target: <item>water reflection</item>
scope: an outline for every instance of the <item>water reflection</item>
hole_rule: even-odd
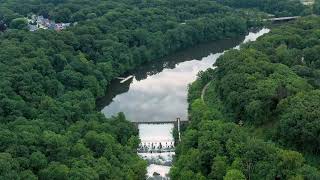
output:
[[[203,45],[180,52],[159,61],[151,63],[141,67],[130,73],[136,76],[132,81],[121,84],[117,81],[113,82],[108,91],[108,95],[98,103],[101,106],[105,106],[101,111],[108,117],[116,114],[119,112],[124,112],[127,118],[131,121],[151,121],[155,122],[160,121],[166,121],[170,120],[174,121],[176,117],[181,117],[181,119],[186,120],[187,118],[187,86],[196,79],[196,76],[199,71],[208,69],[225,50],[236,46],[242,42],[253,40],[270,30],[264,29],[257,32],[251,32],[245,37],[229,40],[225,40]]]
[[[212,66],[213,62],[218,58],[225,49],[233,47],[240,43],[244,38],[238,38],[238,39],[219,41],[219,42],[202,45],[182,52],[179,52],[171,56],[156,62],[151,63],[141,67],[130,73],[131,74],[136,75],[132,82],[127,82],[124,84],[120,84],[119,81],[114,81],[108,90],[106,97],[97,104],[105,106],[102,111],[105,115],[109,117],[119,112],[124,112],[130,121],[152,121],[175,120],[176,117],[187,118],[187,88],[188,84],[195,80],[197,74],[200,70],[204,70]],[[214,54],[208,55],[213,52],[218,54]],[[202,57],[207,56],[206,59]]]
[[[269,32],[269,29],[263,29],[256,32],[251,32],[245,37],[230,40],[226,40],[203,45],[180,52],[166,58],[143,66],[129,73],[135,75],[134,79],[123,84],[120,84],[119,81],[115,81],[111,84],[106,96],[98,102],[98,106],[102,107],[102,112],[108,117],[116,114],[119,112],[124,112],[127,118],[131,121],[136,121],[140,122],[145,121],[149,122],[170,121],[175,121],[176,117],[180,117],[183,120],[187,120],[187,93],[188,85],[196,79],[196,76],[199,71],[212,67],[217,58],[222,55],[225,50],[232,48],[238,49],[241,42],[253,41],[262,35]],[[142,144],[147,145],[153,142],[169,143],[173,141],[172,132],[173,125],[163,124],[159,125],[151,124],[152,125],[144,124],[139,126],[139,135]],[[169,171],[174,152],[168,152],[166,153],[139,153],[140,156],[149,162],[148,171],[148,176],[152,177],[154,172],[164,177]]]
[[[237,45],[243,41],[244,37],[237,37],[239,38],[218,41],[211,43],[202,44],[192,48],[187,49],[183,51],[178,52],[165,58],[161,59],[151,62],[139,67],[133,71],[127,73],[134,75],[136,80],[132,82],[134,83],[138,81],[144,80],[153,75],[157,74],[161,72],[165,69],[173,69],[177,67],[177,64],[187,61],[194,60],[202,60],[202,58],[207,56],[212,53],[222,52],[226,49],[233,47]],[[102,98],[97,101],[97,105],[99,109],[103,109],[104,114],[109,117],[121,111],[126,112],[126,109],[119,109],[118,111],[114,108],[109,110],[105,107],[118,100],[114,99],[117,96],[127,92],[129,90],[132,80],[128,81],[122,85],[119,80],[113,80],[107,90],[106,96]],[[131,102],[132,98],[131,94],[127,96],[128,100],[127,101]],[[156,85],[161,87],[161,84]]]
[[[237,37],[239,38],[218,41],[199,45],[195,47],[189,48],[171,55],[167,57],[145,65],[139,67],[134,71],[130,73],[135,74],[137,80],[139,81],[145,79],[149,76],[155,75],[156,74],[164,70],[165,69],[172,69],[176,68],[176,65],[182,62],[188,61],[191,60],[202,60],[202,58],[207,56],[212,53],[221,52],[228,48],[233,47],[241,42],[244,38],[245,37]]]
[[[173,136],[172,138],[172,133],[174,126],[174,124],[139,124],[138,126],[139,132],[139,136],[142,144],[143,143],[148,143],[150,142],[155,143],[162,142],[166,142],[169,144],[171,144],[174,140]]]

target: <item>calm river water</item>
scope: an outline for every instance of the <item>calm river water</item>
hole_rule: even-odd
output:
[[[156,122],[159,121],[174,121],[178,116],[183,120],[187,120],[187,107],[188,109],[187,96],[188,84],[196,80],[197,73],[212,67],[217,58],[223,54],[227,50],[233,48],[239,48],[240,44],[250,41],[254,41],[264,34],[269,32],[269,29],[264,28],[257,31],[253,31],[242,37],[226,40],[217,41],[213,43],[203,44],[196,47],[187,49],[160,60],[145,65],[129,73],[130,75],[134,75],[133,79],[122,84],[117,80],[113,81],[108,90],[107,96],[99,101],[97,105],[101,107],[103,113],[108,117],[115,115],[119,112],[124,112],[127,119],[133,122],[140,121]],[[165,141],[169,141],[173,140],[171,132],[173,127],[168,124],[158,125],[139,125],[140,135],[141,142],[147,142],[151,140]],[[148,170],[148,176],[156,172],[164,176],[169,171],[170,167],[168,166],[150,163]],[[150,154],[146,153],[141,155],[144,159],[159,158],[159,154]],[[165,160],[170,161],[174,153],[162,155]]]

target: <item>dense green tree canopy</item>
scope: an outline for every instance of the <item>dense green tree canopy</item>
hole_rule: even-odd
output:
[[[302,10],[303,8],[300,0],[294,0],[290,1],[282,0],[216,0],[216,1],[221,3],[232,7],[243,8],[256,8],[265,12],[267,12],[277,16],[287,16],[298,15],[304,12]]]
[[[243,45],[240,50],[230,50],[220,57],[215,64],[216,68],[198,74],[198,79],[189,88],[189,116],[191,121],[183,133],[182,140],[177,149],[177,158],[171,171],[171,175],[174,179],[178,179],[187,173],[189,177],[199,177],[207,179],[314,179],[320,179],[319,160],[320,95],[319,88],[319,37],[320,17],[308,17],[276,27],[269,33],[263,36],[256,41]],[[202,89],[207,86],[203,100],[201,97]]]
[[[206,179],[274,179],[279,176],[282,179],[293,179],[297,178],[308,179],[312,177],[320,178],[320,172],[305,163],[303,156],[298,152],[280,149],[271,143],[264,142],[255,138],[251,138],[249,134],[244,132],[245,130],[232,123],[226,123],[216,120],[202,120],[196,127],[188,128],[184,135],[182,143],[179,145],[177,161],[171,171],[171,175],[173,179],[180,179],[186,174],[190,173],[190,177],[202,176]]]
[[[88,0],[0,0],[0,140],[0,172],[1,179],[141,179],[145,179],[146,163],[139,159],[135,152],[139,142],[137,129],[125,119],[123,114],[108,119],[96,110],[96,99],[105,95],[106,88],[111,80],[117,76],[146,62],[158,59],[170,53],[199,43],[238,36],[245,33],[249,27],[259,25],[266,14],[257,10],[266,10],[258,4],[254,5],[256,9],[245,9],[246,5],[239,7],[212,0],[196,1],[192,0],[172,1],[167,0],[151,1],[122,0],[116,1]],[[26,29],[26,18],[34,14],[43,16],[57,22],[69,22],[78,24],[62,31],[42,30],[31,32]],[[284,0],[280,8],[270,9],[266,13],[283,14],[300,14],[296,9],[296,1]],[[200,173],[196,175],[186,173],[185,177],[204,178]],[[304,81],[293,83],[292,88],[300,87]],[[306,60],[314,61],[311,55]],[[282,6],[289,6],[285,11]],[[218,171],[224,171],[219,167]]]
[[[302,92],[298,94],[283,101],[279,106],[280,116],[280,120],[278,128],[278,136],[284,143],[289,144],[303,150],[308,150],[317,154],[319,154],[320,150],[319,148],[320,146],[320,128],[319,124],[320,120],[320,91],[318,90],[307,92]]]
[[[11,22],[10,27],[15,29],[19,29],[26,30],[28,27],[28,23],[27,19],[23,18],[15,18],[17,19],[13,19]]]
[[[320,51],[317,50],[319,45],[319,32],[320,22],[319,18],[314,18],[310,17],[276,29],[256,42],[244,46],[241,51],[231,51],[217,61],[216,65],[218,66],[216,73],[216,90],[226,109],[233,114],[236,120],[250,121],[250,123],[258,124],[279,123],[277,130],[278,137],[282,143],[286,145],[318,154],[319,152],[318,146],[319,130],[315,129],[320,120],[316,113],[319,111],[313,107],[317,107],[317,91],[313,90],[319,88],[319,68],[318,64]]]

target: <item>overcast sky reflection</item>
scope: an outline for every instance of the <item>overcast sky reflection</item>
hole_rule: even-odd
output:
[[[119,112],[124,112],[127,118],[131,121],[168,121],[172,120],[173,122],[178,116],[182,119],[187,119],[187,90],[188,85],[196,79],[196,76],[199,71],[207,69],[211,67],[219,56],[223,54],[221,49],[226,49],[234,47],[241,42],[247,42],[255,39],[265,33],[269,32],[269,29],[263,29],[255,33],[249,33],[243,41],[243,39],[239,42],[230,42],[222,45],[228,47],[218,48],[218,50],[213,49],[211,52],[218,52],[218,53],[207,55],[200,60],[185,59],[185,61],[181,62],[170,68],[160,69],[163,71],[156,73],[145,73],[146,78],[139,81],[135,78],[130,85],[127,92],[116,95],[108,105],[101,110],[108,117],[116,114]],[[183,56],[183,52],[179,54]],[[138,71],[136,75],[140,75]],[[165,62],[162,66],[166,65]]]

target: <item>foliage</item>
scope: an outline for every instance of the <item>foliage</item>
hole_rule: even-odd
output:
[[[268,34],[253,42],[243,45],[240,50],[230,50],[220,57],[215,64],[216,69],[200,73],[198,79],[189,88],[189,110],[190,122],[188,127],[182,134],[182,141],[177,148],[177,157],[171,172],[172,179],[177,179],[181,176],[187,174],[191,177],[200,175],[207,179],[320,179],[320,171],[315,167],[310,166],[301,153],[297,152],[297,150],[305,154],[312,153],[316,159],[319,155],[319,125],[320,119],[319,114],[320,110],[319,73],[319,35],[320,19],[316,17],[308,17],[275,28]],[[263,128],[273,136],[254,137],[256,134],[251,132],[252,127]],[[202,89],[209,82],[203,102],[200,98]]]
[[[284,145],[317,154],[319,153],[318,144],[319,135],[316,124],[320,123],[316,113],[318,110],[313,108],[317,106],[317,91],[313,90],[319,88],[319,43],[319,37],[320,18],[310,17],[299,20],[292,24],[285,25],[275,29],[269,34],[263,37],[256,42],[247,44],[239,51],[231,51],[217,61],[216,82],[216,90],[228,111],[234,113],[235,121],[240,120],[256,124],[267,124],[274,121],[277,127],[275,139]]]
[[[279,105],[280,119],[277,132],[278,135],[277,138],[281,139],[282,143],[297,147],[298,148],[305,151],[307,150],[316,154],[319,154],[320,150],[319,148],[320,146],[319,142],[320,134],[319,135],[320,129],[319,123],[320,121],[320,91],[318,90],[307,92],[302,92],[296,95],[285,100]]]
[[[107,119],[96,110],[95,99],[105,95],[106,87],[113,78],[145,62],[157,59],[171,52],[202,42],[240,35],[246,32],[248,17],[242,12],[234,12],[229,8],[216,3],[207,1],[199,4],[189,0],[182,4],[169,1],[158,2],[112,1],[75,1],[71,0],[55,1],[42,0],[38,1],[6,0],[0,2],[0,19],[3,26],[7,24],[10,29],[0,35],[0,117],[1,121],[0,130],[0,150],[5,153],[0,164],[4,166],[2,174],[4,179],[145,179],[146,163],[137,157],[135,151],[139,142],[136,128],[126,120],[123,114]],[[77,26],[58,32],[47,30],[41,30],[34,32],[26,32],[26,18],[33,13],[61,22],[78,22]],[[238,15],[244,17],[239,19]]]
[[[196,128],[188,128],[185,132],[183,136],[182,142],[179,146],[178,151],[178,158],[170,172],[173,179],[179,179],[186,174],[192,174],[192,177],[199,174],[207,179],[273,179],[277,177],[284,179],[290,179],[300,177],[306,179],[309,177],[320,177],[320,172],[307,165],[303,157],[300,153],[293,151],[281,149],[273,144],[255,138],[251,138],[245,131],[246,130],[232,123],[227,123],[216,120],[207,120],[203,119]],[[313,172],[312,174],[304,173],[307,171]]]
[[[314,2],[313,9],[315,14],[319,15],[320,13],[320,1],[318,0],[314,0]]]
[[[235,7],[227,7],[222,3],[209,0],[199,1],[188,0],[176,1],[163,0],[153,1],[122,0],[116,1],[81,0],[0,0],[0,123],[0,163],[1,179],[145,179],[146,163],[137,157],[135,152],[138,143],[137,134],[137,129],[125,119],[123,114],[108,119],[96,110],[95,99],[105,95],[105,90],[110,81],[117,76],[146,62],[158,59],[172,52],[203,42],[234,37],[245,33],[250,26],[260,24],[261,17],[257,15],[256,11],[239,9]],[[57,22],[77,22],[77,25],[60,32],[49,30],[41,30],[34,32],[27,31],[25,17],[29,17],[33,14],[41,15]],[[203,179],[202,175],[186,174],[186,178],[191,177],[198,179]]]
[[[286,16],[299,15],[304,11],[300,11],[304,8],[300,0],[294,0],[290,1],[282,0],[215,0],[221,3],[232,7],[243,8],[256,8],[262,11],[267,12],[273,14],[277,16]]]
[[[25,30],[29,27],[26,26],[28,26],[28,22],[27,19],[23,18],[15,18],[17,19],[13,19],[10,25],[11,28]]]

